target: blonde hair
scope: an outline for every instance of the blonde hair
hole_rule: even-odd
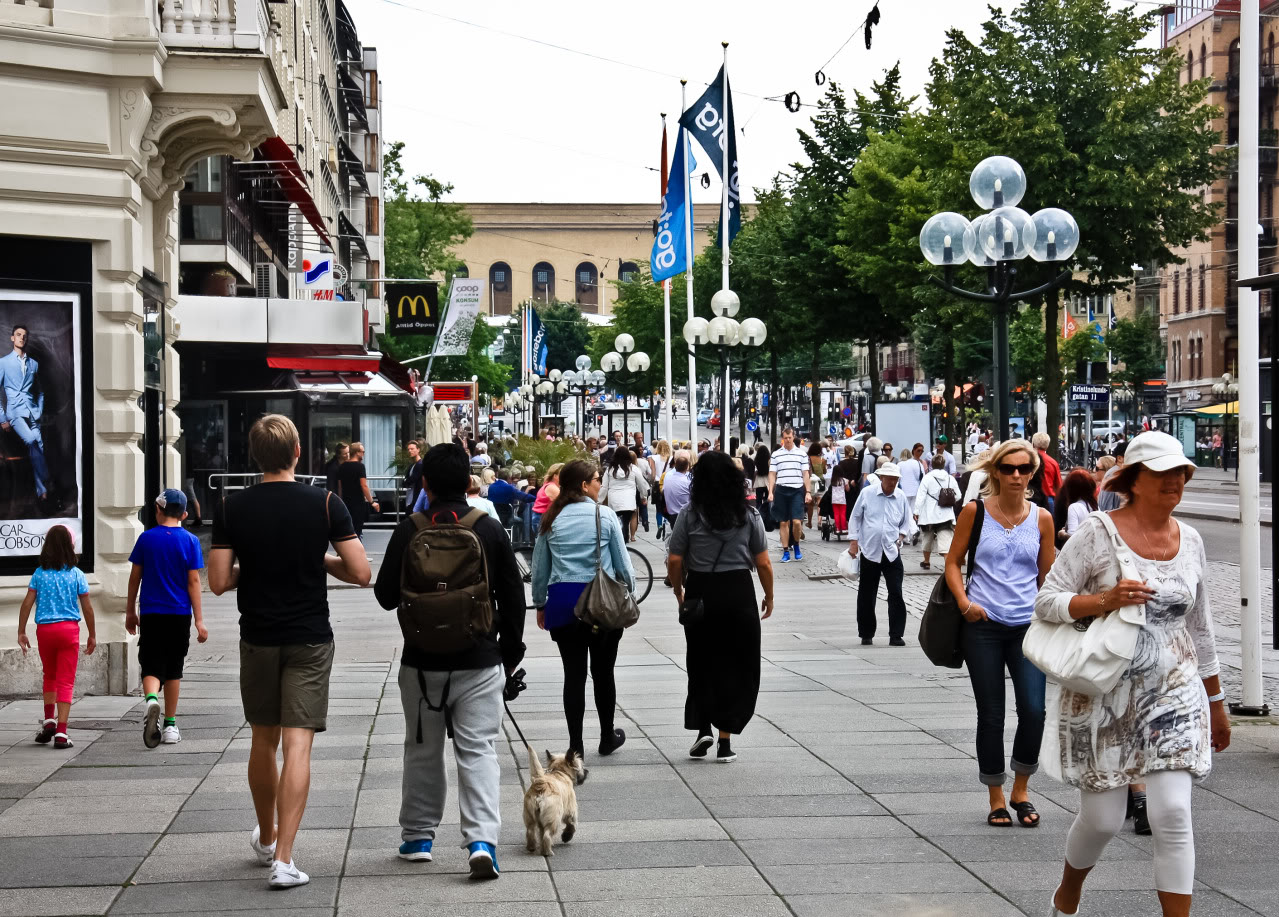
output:
[[[551,465],[547,470],[543,477],[543,481],[550,481],[551,478],[557,476],[563,468],[565,463],[560,462]]]
[[[496,474],[492,467],[485,467],[481,473],[480,479],[483,486],[487,486],[493,483],[496,479]]]
[[[1027,453],[1030,458],[1032,479],[1040,467],[1040,457],[1029,441],[1017,438],[1005,441],[984,452],[981,457],[983,461],[982,466],[988,475],[981,487],[981,496],[985,498],[1000,495],[1000,482],[997,466],[1008,456],[1019,451]]]
[[[1113,455],[1102,455],[1097,461],[1096,467],[1098,471],[1104,472],[1115,466],[1116,460]]]
[[[478,495],[481,490],[481,482],[480,478],[472,474],[469,479],[469,485],[467,491],[467,495]]]
[[[278,414],[267,414],[258,419],[249,430],[249,455],[264,474],[290,470],[295,465],[300,439],[296,426],[288,417]],[[358,443],[352,443],[350,449],[352,455]]]
[[[365,451],[365,448],[361,442],[356,441],[351,443],[349,447],[349,455],[354,456],[357,454],[363,455]]]
[[[672,451],[671,445],[666,440],[662,439],[655,444],[653,451],[658,455],[668,459],[671,457]]]

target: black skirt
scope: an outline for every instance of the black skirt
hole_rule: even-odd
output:
[[[706,613],[702,624],[686,627],[688,688],[685,713],[685,729],[699,730],[709,723],[716,729],[739,735],[753,717],[759,691],[761,667],[761,611],[757,606],[751,570],[737,570],[711,573],[689,572],[685,587],[685,600],[702,597]]]

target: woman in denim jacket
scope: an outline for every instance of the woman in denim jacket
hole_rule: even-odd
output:
[[[634,574],[626,548],[621,522],[614,510],[597,504],[602,482],[598,466],[585,460],[574,460],[565,465],[559,475],[560,492],[543,517],[533,556],[533,597],[539,628],[549,631],[559,650],[564,668],[563,700],[570,739],[568,748],[584,754],[583,725],[588,657],[601,729],[599,753],[608,756],[625,742],[624,730],[613,728],[616,695],[614,669],[622,630],[593,633],[579,622],[573,612],[580,595],[596,575],[597,513],[599,518],[600,564],[609,575],[622,578],[633,592]]]

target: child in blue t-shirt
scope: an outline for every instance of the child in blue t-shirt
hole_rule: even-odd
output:
[[[175,744],[182,739],[175,723],[180,687],[193,619],[199,643],[204,643],[209,637],[202,618],[200,570],[204,567],[199,539],[180,525],[186,517],[186,496],[178,489],[166,489],[156,500],[157,526],[142,532],[129,558],[133,565],[129,581],[125,627],[131,635],[140,629],[139,658],[147,707],[143,737],[145,746],[152,749],[161,743]],[[164,688],[164,727],[161,733],[158,693]]]
[[[86,577],[78,567],[73,537],[65,526],[55,525],[47,531],[40,555],[39,566],[33,574],[19,612],[18,643],[25,655],[30,650],[30,642],[25,632],[27,621],[34,606],[37,642],[43,669],[44,720],[35,740],[40,745],[52,741],[55,748],[64,749],[74,747],[68,735],[67,724],[78,663],[80,622],[83,618],[89,631],[84,653],[92,655],[96,646],[95,621]]]

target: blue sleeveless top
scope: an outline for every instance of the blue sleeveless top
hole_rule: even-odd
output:
[[[984,519],[975,556],[974,571],[967,590],[969,598],[985,609],[990,619],[1008,626],[1018,626],[1030,623],[1038,590],[1038,555],[1040,547],[1039,508],[1031,503],[1026,519],[1012,530],[1006,529],[987,512]]]

